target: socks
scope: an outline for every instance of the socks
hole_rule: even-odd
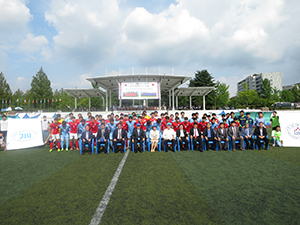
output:
[[[53,149],[53,142],[51,140],[50,145],[50,149]]]
[[[58,149],[60,149],[60,142],[58,140],[57,143]]]
[[[76,148],[78,149],[79,148],[78,141],[77,139],[76,144]]]
[[[71,140],[70,145],[71,149],[73,149],[73,140]]]

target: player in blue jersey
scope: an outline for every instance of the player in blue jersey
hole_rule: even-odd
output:
[[[128,142],[128,147],[131,148],[131,138],[134,128],[134,124],[135,126],[136,121],[134,121],[132,116],[129,116],[129,120],[127,121],[126,122],[128,126],[127,138],[130,142],[129,144]]]
[[[61,131],[61,151],[63,151],[64,143],[65,140],[66,146],[65,150],[68,151],[69,141],[69,135],[71,127],[70,126],[66,121],[63,121],[61,125],[59,127]]]
[[[80,140],[82,135],[82,133],[86,131],[85,127],[86,123],[84,119],[81,119],[80,123],[81,122],[77,127],[78,131],[78,140]]]
[[[114,131],[117,127],[117,123],[114,121],[113,116],[111,116],[110,122],[106,125],[107,128],[109,132],[109,136],[110,142],[111,147],[112,147],[113,133]],[[112,115],[114,114],[110,114]]]
[[[69,113],[69,118],[66,119],[67,124],[68,124],[72,121],[73,113]]]

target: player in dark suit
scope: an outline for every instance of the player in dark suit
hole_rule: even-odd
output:
[[[86,131],[83,132],[81,137],[82,141],[82,147],[83,147],[82,151],[82,155],[86,154],[85,153],[85,146],[87,143],[89,151],[88,149],[90,156],[92,153],[92,148],[91,143],[92,145],[92,139],[94,139],[94,135],[93,134],[89,129],[90,128],[87,124],[85,127]]]
[[[143,142],[145,141],[146,135],[145,131],[142,128],[141,130],[141,125],[138,123],[136,128],[133,130],[132,137],[132,141],[134,145],[134,150],[136,154],[137,152],[137,144],[140,143],[140,146],[142,146]],[[140,150],[138,151],[142,152],[142,147],[140,147]]]
[[[199,144],[199,149],[201,153],[203,150],[203,141],[202,143],[203,135],[201,133],[200,129],[196,128],[198,127],[198,124],[196,123],[193,124],[194,127],[190,129],[190,134],[189,132],[191,142],[193,142],[193,145],[196,150],[197,146],[196,143],[198,140]]]
[[[257,142],[258,149],[260,150],[261,148],[261,142],[259,141],[263,140],[265,143],[265,149],[267,150],[269,142],[269,139],[267,137],[267,132],[263,122],[261,122],[260,121],[259,126],[256,127],[255,130],[254,134],[257,136],[256,142]]]
[[[101,126],[99,130],[98,128],[97,137],[97,145],[98,153],[101,153],[100,144],[105,144],[105,148],[104,153],[107,153],[108,144],[109,140],[109,133],[107,128],[105,128],[105,124],[101,124]]]
[[[179,145],[182,146],[183,146],[182,149],[185,150],[187,150],[188,146],[188,133],[183,129],[183,125],[181,124],[180,123],[179,128],[176,132],[176,136],[179,140]],[[183,144],[183,142],[185,142],[184,147]]]
[[[211,128],[211,124],[209,123],[207,123],[207,127],[208,128],[204,129],[203,134],[204,137],[206,142],[206,149],[208,152],[209,148],[209,141],[212,141],[213,143],[213,150],[217,149],[216,148],[216,142],[217,140],[214,129]]]
[[[123,128],[122,130],[122,125],[123,124],[119,123],[118,122],[117,129],[114,130],[113,135],[113,143],[115,151],[116,154],[118,151],[117,144],[120,143],[121,143],[121,152],[124,152],[124,146],[126,137],[127,139],[127,134],[125,130]]]

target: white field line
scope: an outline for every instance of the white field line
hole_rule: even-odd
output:
[[[90,225],[96,225],[100,224],[102,218],[108,204],[111,196],[115,188],[117,182],[122,171],[123,167],[125,163],[130,150],[127,150],[115,173],[104,195],[92,218],[91,222],[90,220]]]

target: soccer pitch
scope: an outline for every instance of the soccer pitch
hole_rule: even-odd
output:
[[[211,151],[203,152],[193,151],[142,153],[136,153],[130,152],[124,166],[101,221],[101,224],[279,224],[300,224],[300,148],[276,148],[270,147],[269,151],[261,150],[233,151]],[[0,152],[0,186],[2,193],[0,199],[0,224],[89,224],[124,155],[120,153],[114,154],[80,155],[78,151],[68,152],[55,152],[49,153],[46,147],[23,150]]]

